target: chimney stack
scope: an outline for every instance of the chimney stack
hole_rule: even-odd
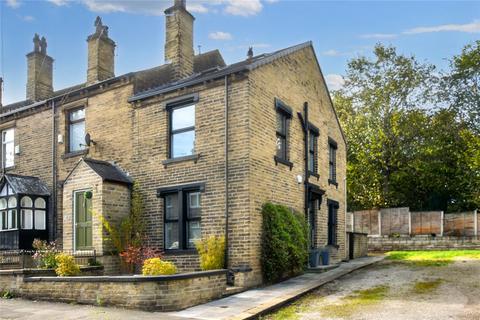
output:
[[[195,18],[186,10],[186,0],[174,0],[174,6],[166,10],[165,9],[166,19],[166,32],[165,55],[166,63],[170,63],[173,68],[173,80],[179,80],[193,75],[194,71],[194,58],[193,35],[193,27]]]
[[[47,55],[47,43],[45,37],[40,38],[36,33],[33,39],[34,49],[31,53],[27,54],[27,60],[28,70],[26,94],[27,94],[27,99],[35,102],[47,99],[53,95],[53,58]]]
[[[92,84],[114,77],[114,65],[115,43],[108,35],[108,27],[103,25],[101,18],[97,17],[94,24],[96,29],[94,33],[87,38],[88,46],[88,60],[87,81],[87,85]]]

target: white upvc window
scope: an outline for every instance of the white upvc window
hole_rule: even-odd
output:
[[[14,130],[15,129],[11,128],[2,131],[2,168],[9,168],[14,166],[14,155],[15,151],[14,134]]]

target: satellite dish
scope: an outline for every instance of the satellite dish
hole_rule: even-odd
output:
[[[96,145],[96,141],[95,143],[91,138],[90,134],[88,132],[85,136],[85,142],[86,146],[90,147],[92,145],[90,144]]]

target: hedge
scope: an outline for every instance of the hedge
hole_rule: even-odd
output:
[[[270,203],[266,203],[263,207],[262,211],[263,221],[262,248],[261,258],[262,266],[262,270],[264,281],[268,283],[273,283],[298,274],[302,272],[306,266],[308,258],[308,228],[304,216],[284,206]]]

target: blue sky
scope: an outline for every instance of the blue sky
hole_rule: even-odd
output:
[[[432,62],[441,68],[448,67],[447,59],[460,52],[463,46],[480,38],[480,1],[361,1],[243,0],[187,0],[188,7],[196,17],[195,28],[195,45],[202,45],[202,52],[219,48],[228,64],[245,58],[249,46],[253,46],[256,54],[273,51],[309,40],[313,41],[321,65],[330,87],[334,89],[341,85],[348,60],[359,55],[369,55],[377,42],[395,45],[403,53],[416,55],[419,60]],[[5,78],[3,104],[25,99],[26,67],[25,55],[33,49],[32,39],[35,32],[48,39],[48,52],[54,59],[54,88],[58,89],[84,82],[86,78],[86,37],[94,31],[93,22],[98,14],[110,29],[110,37],[117,42],[116,57],[116,74],[118,75],[163,64],[164,26],[163,10],[172,4],[173,0],[29,0],[1,0],[1,40],[0,75]]]

